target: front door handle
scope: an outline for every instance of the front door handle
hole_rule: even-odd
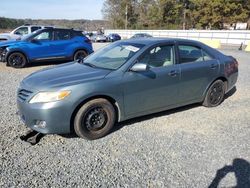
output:
[[[173,70],[169,72],[168,75],[172,77],[174,77],[178,75],[178,72],[175,70]]]

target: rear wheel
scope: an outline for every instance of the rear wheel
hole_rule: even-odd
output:
[[[89,54],[84,50],[77,50],[74,55],[73,60],[76,61],[83,61],[83,59]]]
[[[25,55],[19,52],[15,52],[11,54],[10,54],[7,59],[7,65],[15,68],[21,68],[25,67],[27,63],[27,59],[26,59]]]
[[[203,105],[207,107],[214,107],[219,105],[223,101],[225,93],[225,83],[221,80],[217,80],[210,86],[206,94],[206,96],[203,102]]]
[[[100,99],[95,99],[88,102],[81,107],[77,113],[74,120],[74,129],[76,133],[79,137],[91,140],[100,138],[104,136],[111,130],[114,125],[115,121],[115,111],[113,106],[109,101],[105,99],[99,98]]]

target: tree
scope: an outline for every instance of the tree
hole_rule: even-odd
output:
[[[128,28],[137,29],[181,29],[184,22],[187,28],[214,29],[222,29],[225,22],[229,24],[239,22],[247,22],[250,16],[250,0],[119,0],[107,0],[104,2],[103,11],[104,17],[109,20],[113,28],[125,28],[125,19],[126,5],[128,9],[127,19],[128,17]]]
[[[210,0],[211,1],[203,0],[190,0],[190,5],[189,16],[191,25],[196,28],[200,28],[207,29],[205,28],[214,29],[222,29],[224,23],[246,22],[249,17],[249,12],[250,8],[249,5],[250,1],[248,0]]]

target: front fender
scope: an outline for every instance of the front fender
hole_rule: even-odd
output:
[[[7,50],[6,57],[6,62],[10,54],[14,53],[15,52],[19,52],[25,55],[26,58],[29,63],[29,58],[27,54],[24,50],[14,46],[9,46],[11,47],[7,47],[6,50]]]
[[[73,116],[74,111],[80,106],[89,101],[93,99],[100,98],[104,98],[108,100],[112,103],[114,102],[114,104],[116,107],[118,111],[118,122],[122,121],[124,118],[124,116],[123,111],[124,113],[123,106],[123,100],[122,95],[113,95],[109,93],[103,93],[99,92],[101,93],[95,92],[97,93],[92,93],[79,98],[73,105],[73,109],[72,114]]]

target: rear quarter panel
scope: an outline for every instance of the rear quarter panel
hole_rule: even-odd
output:
[[[90,54],[94,51],[93,50],[92,44],[90,44],[84,41],[88,39],[85,37],[80,37],[78,36],[71,39],[71,42],[72,40],[71,44],[66,47],[67,55],[67,56],[72,57],[76,51],[82,49],[86,50],[88,54]]]

